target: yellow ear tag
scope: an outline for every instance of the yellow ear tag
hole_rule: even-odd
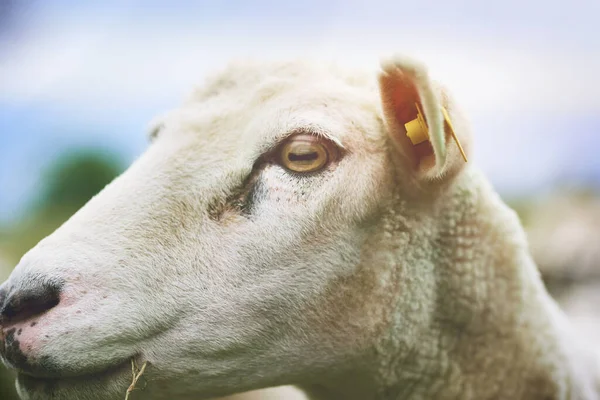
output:
[[[405,124],[407,135],[410,139],[413,145],[416,145],[428,140],[429,138],[428,128],[418,103],[415,103],[417,110],[417,118]]]
[[[417,118],[405,124],[407,134],[413,145],[417,145],[425,141],[429,140],[429,134],[427,125],[420,108],[419,104],[415,103],[417,110]],[[463,148],[461,145],[459,140],[455,133],[454,129],[447,111],[443,106],[441,109],[445,120],[449,127],[452,136],[457,145],[462,156],[465,162],[467,162],[467,158]]]

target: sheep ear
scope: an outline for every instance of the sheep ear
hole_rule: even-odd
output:
[[[428,179],[438,179],[460,169],[467,160],[466,153],[460,138],[467,140],[468,133],[455,132],[456,127],[463,128],[463,123],[456,124],[452,119],[447,103],[447,96],[430,81],[426,68],[418,62],[400,57],[395,57],[383,62],[379,80],[381,98],[388,131],[404,160],[419,178]]]

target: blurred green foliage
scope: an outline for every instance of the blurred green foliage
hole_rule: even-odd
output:
[[[0,227],[0,283],[10,272],[5,270],[9,266],[3,266],[2,262],[8,262],[11,266],[16,264],[23,254],[43,238],[51,233],[117,176],[121,173],[124,168],[123,162],[116,154],[96,149],[81,149],[70,151],[62,155],[49,166],[40,180],[40,189],[37,196],[26,210],[23,218],[9,226]],[[0,400],[18,400],[14,387],[14,375],[0,366]]]
[[[51,233],[117,176],[121,173],[124,168],[121,159],[114,154],[91,149],[82,149],[71,151],[61,156],[51,164],[41,178],[39,194],[25,212],[24,216],[18,223],[0,230],[0,253],[9,261],[15,263],[27,251],[43,238]]]
[[[107,183],[111,181],[121,172],[121,168],[115,159],[106,155],[86,152],[88,153],[76,153],[66,157],[50,168],[48,172],[40,206],[42,212],[58,207],[67,211],[77,210],[104,187]]]

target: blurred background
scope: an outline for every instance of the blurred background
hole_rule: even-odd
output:
[[[294,57],[334,58],[353,65],[376,65],[379,56],[399,51],[426,61],[433,75],[450,88],[472,120],[476,139],[473,161],[485,171],[502,196],[518,211],[528,231],[533,252],[548,288],[590,339],[600,338],[600,323],[593,306],[600,304],[600,65],[599,0],[547,1],[363,1],[191,1],[121,0],[86,1],[64,0],[0,0],[0,282],[5,279],[24,252],[53,230],[125,168],[146,146],[145,129],[152,117],[175,106],[207,74],[238,58],[275,59]],[[0,397],[4,400],[14,399],[12,377],[0,366]]]

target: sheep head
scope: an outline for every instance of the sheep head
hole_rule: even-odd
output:
[[[466,236],[477,247],[476,225],[461,226],[463,219],[478,214],[475,191],[486,184],[463,158],[444,121],[442,106],[447,112],[460,142],[468,154],[471,140],[465,123],[447,94],[430,81],[423,66],[395,57],[376,72],[356,73],[333,67],[300,62],[272,65],[238,64],[231,67],[194,92],[183,105],[159,118],[152,129],[152,144],[134,164],[60,228],[25,256],[2,288],[4,345],[3,357],[8,366],[19,369],[18,387],[23,399],[114,399],[124,393],[130,382],[130,358],[147,363],[145,399],[174,398],[202,398],[281,384],[302,384],[315,392],[344,376],[356,376],[357,388],[352,396],[368,397],[374,387],[398,380],[397,363],[430,374],[416,353],[431,351],[440,335],[439,320],[449,306],[463,323],[472,317],[472,304],[482,307],[474,283],[463,285],[468,276],[451,272],[461,244],[457,240]],[[415,118],[415,105],[421,107],[430,133],[428,142],[416,147],[406,135],[405,124]],[[55,303],[36,301],[37,310],[24,311],[30,301],[46,294],[51,287]],[[451,285],[457,292],[458,303],[439,296],[440,285]],[[396,361],[382,361],[392,351]]]

